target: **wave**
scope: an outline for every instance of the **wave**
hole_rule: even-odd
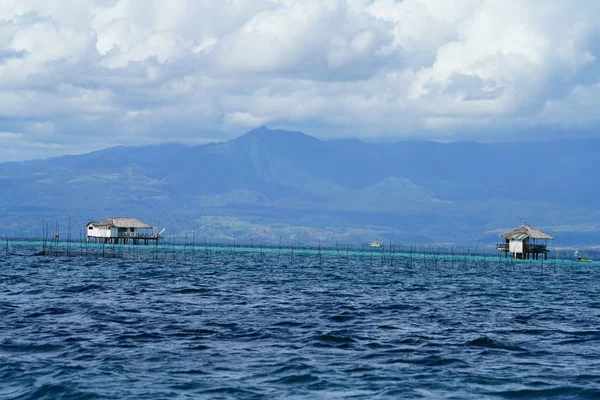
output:
[[[491,394],[505,398],[512,399],[528,399],[535,398],[554,399],[552,398],[561,399],[598,399],[600,396],[600,389],[593,389],[574,387],[564,387],[547,388],[543,389],[527,389],[503,391],[490,393]]]
[[[103,289],[103,286],[96,284],[84,284],[82,285],[76,285],[65,288],[61,290],[66,293],[82,293],[90,291],[100,290]]]
[[[185,288],[177,290],[173,293],[180,294],[204,294],[209,293],[213,290],[212,289],[204,288]]]
[[[433,355],[421,358],[417,358],[395,359],[387,361],[386,364],[396,364],[401,363],[432,367],[439,367],[458,364],[466,366],[468,365],[465,361],[455,358],[447,358]]]
[[[467,342],[464,345],[468,347],[478,347],[492,349],[498,349],[512,351],[519,351],[523,352],[527,350],[517,345],[506,342],[494,340],[486,336],[483,336]]]
[[[314,383],[320,380],[317,376],[310,374],[302,374],[296,375],[294,374],[277,379],[272,381],[271,383],[277,383],[289,385],[290,384],[301,384]]]
[[[50,400],[61,399],[94,400],[102,398],[102,397],[92,392],[85,392],[74,389],[65,384],[53,384],[47,383],[34,388],[28,393],[18,397],[21,400]]]
[[[333,322],[340,323],[351,321],[357,318],[355,317],[357,316],[349,315],[336,315],[329,318],[329,320]]]

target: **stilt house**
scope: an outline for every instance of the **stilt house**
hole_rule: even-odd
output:
[[[86,232],[87,232],[86,239],[89,242],[111,244],[147,244],[154,241],[156,244],[161,237],[156,227],[153,227],[134,218],[110,218],[100,222],[88,222]]]
[[[553,240],[553,237],[530,225],[526,224],[507,232],[501,234],[498,236],[505,238],[505,242],[497,244],[497,249],[505,253],[505,257],[507,257],[510,252],[513,258],[520,259],[539,259],[541,254],[546,260],[549,251],[547,247],[549,240]]]

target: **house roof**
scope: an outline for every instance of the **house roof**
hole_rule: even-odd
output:
[[[523,225],[519,227],[507,232],[505,232],[499,235],[500,237],[504,237],[510,240],[523,240],[528,238],[537,239],[544,239],[553,240],[553,237],[530,225]]]
[[[92,222],[87,225],[91,224],[95,226],[102,226],[122,228],[130,228],[149,229],[153,227],[134,218],[110,218],[100,222]]]

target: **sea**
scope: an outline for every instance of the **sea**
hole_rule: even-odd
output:
[[[555,260],[511,260],[500,257],[453,254],[432,249],[405,251],[283,248],[140,246],[136,248],[76,247],[35,256],[40,244],[14,243],[0,258],[0,399],[385,399],[528,399],[591,399],[600,397],[600,264]]]

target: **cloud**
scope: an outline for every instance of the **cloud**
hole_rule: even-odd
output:
[[[258,125],[299,129],[323,137],[399,138],[408,137],[455,139],[500,140],[511,131],[553,126],[564,130],[565,134],[578,130],[592,136],[597,131],[600,76],[599,60],[600,4],[594,0],[540,2],[532,0],[447,0],[302,0],[64,0],[56,3],[40,0],[6,0],[0,13],[0,130],[20,136],[2,136],[3,143],[13,144],[9,159],[58,154],[63,151],[81,152],[109,145],[180,141],[192,143],[230,138]]]
[[[554,100],[549,100],[545,102],[543,110],[540,115],[539,120],[543,123],[567,127],[568,128],[575,128],[598,123],[598,118],[597,114],[600,107],[600,82],[589,86],[579,85],[572,89],[565,98]]]

